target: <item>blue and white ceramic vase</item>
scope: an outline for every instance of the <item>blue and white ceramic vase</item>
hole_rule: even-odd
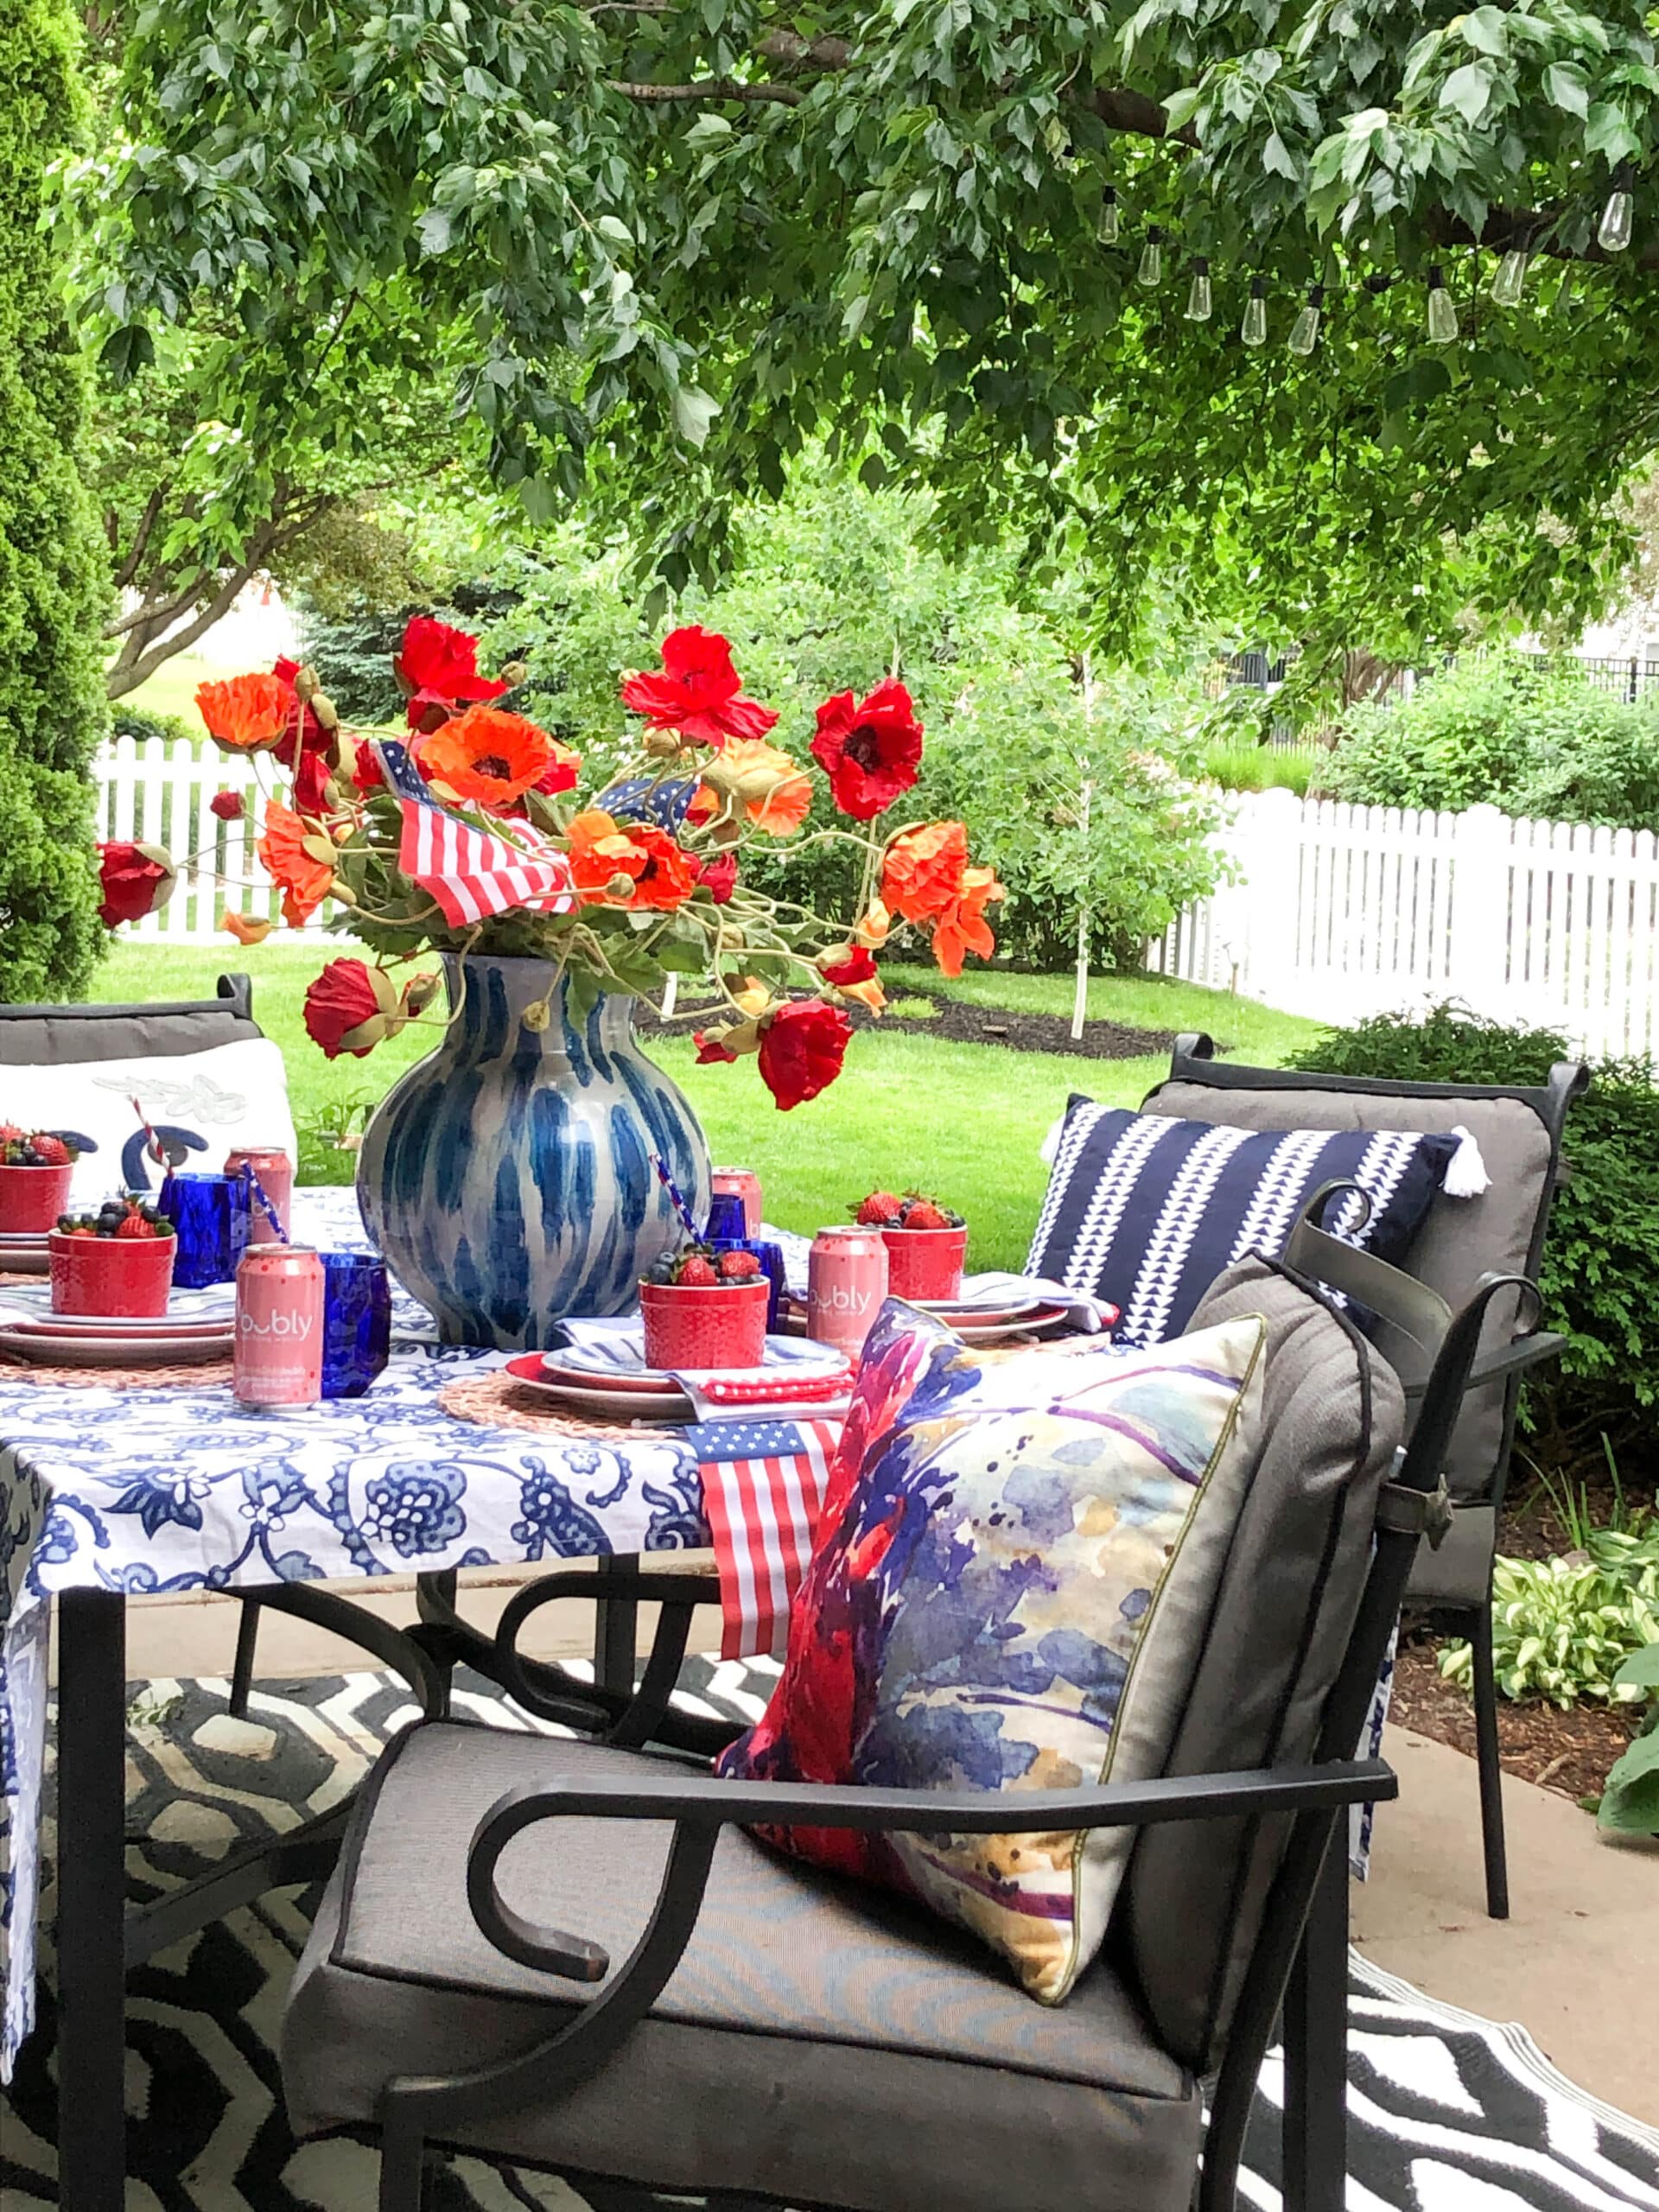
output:
[[[553,969],[539,960],[444,956],[452,1018],[442,1044],[391,1088],[365,1132],[357,1186],[365,1222],[399,1283],[435,1313],[445,1340],[518,1350],[546,1346],[563,1314],[615,1314],[636,1303],[638,1278],[681,1236],[680,1224],[652,1162],[660,1154],[699,1220],[709,1204],[709,1156],[698,1123],[683,1093],[641,1052],[633,1031],[633,1000],[604,996],[579,1026],[569,1020],[563,985],[554,990],[546,1027],[526,1027],[524,1013],[546,1000]]]

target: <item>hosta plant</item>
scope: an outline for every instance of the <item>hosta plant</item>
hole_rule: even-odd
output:
[[[1618,1679],[1622,1664],[1634,1652],[1659,1640],[1659,1544],[1653,1536],[1637,1538],[1599,1531],[1593,1556],[1580,1554],[1535,1560],[1498,1558],[1494,1567],[1492,1607],[1496,1680],[1500,1691],[1510,1699],[1543,1698],[1566,1709],[1582,1698],[1613,1702],[1637,1702],[1644,1692]],[[1471,1683],[1472,1656],[1466,1641],[1446,1646],[1439,1660],[1442,1675],[1467,1688]]]
[[[1620,1693],[1649,1699],[1649,1708],[1640,1733],[1608,1772],[1598,1813],[1599,1825],[1611,1830],[1643,1834],[1659,1833],[1659,1643],[1655,1641],[1626,1659],[1618,1671],[1614,1685]]]

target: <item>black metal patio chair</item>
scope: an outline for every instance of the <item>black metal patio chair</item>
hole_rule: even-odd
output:
[[[386,1750],[362,1796],[297,1974],[283,2033],[283,2083],[299,2133],[357,2133],[381,2143],[380,2212],[416,2212],[430,2145],[464,2149],[570,2176],[598,2212],[620,2212],[667,2193],[865,2212],[947,2202],[964,2212],[1046,2212],[1069,2201],[1127,2212],[1219,2212],[1230,2205],[1261,2062],[1281,2013],[1287,2053],[1284,2193],[1289,2212],[1339,2212],[1344,2187],[1346,1809],[1395,1793],[1384,1763],[1351,1758],[1423,1528],[1445,1525],[1441,1469],[1490,1308],[1523,1294],[1514,1276],[1489,1277],[1444,1329],[1408,1448],[1402,1392],[1385,1360],[1299,1273],[1251,1258],[1214,1285],[1192,1325],[1257,1313],[1268,1320],[1262,1440],[1166,1775],[1150,1782],[1020,1793],[1033,1829],[1122,1825],[1138,1833],[1104,1950],[1063,2008],[1037,2006],[974,1942],[908,1904],[769,1853],[745,1822],[986,1833],[1007,1827],[1008,1796],[729,1783],[660,1752],[419,1722]],[[1298,1250],[1340,1282],[1351,1250],[1307,1230]],[[1417,1286],[1396,1308],[1374,1262],[1365,1296],[1409,1319]],[[529,1589],[501,1630],[506,1653],[542,1592]]]
[[[1544,1084],[1529,1088],[1370,1079],[1250,1066],[1216,1058],[1212,1039],[1197,1033],[1177,1039],[1168,1077],[1143,1101],[1142,1111],[1254,1129],[1351,1128],[1446,1133],[1461,1125],[1478,1141],[1491,1183],[1478,1198],[1437,1200],[1411,1254],[1411,1272],[1454,1310],[1489,1270],[1537,1277],[1554,1192],[1562,1179],[1561,1142],[1567,1109],[1588,1086],[1588,1072],[1578,1063],[1557,1063]],[[1480,1372],[1452,1439],[1445,1470],[1454,1512],[1446,1541],[1419,1556],[1407,1594],[1407,1608],[1433,1614],[1471,1640],[1487,1910],[1496,1919],[1508,1916],[1509,1901],[1492,1646],[1491,1580],[1498,1520],[1506,1491],[1522,1371],[1560,1346],[1559,1337],[1517,1337],[1516,1300],[1495,1300],[1484,1322]],[[1420,1320],[1417,1336],[1385,1322],[1376,1340],[1414,1395],[1427,1366]]]

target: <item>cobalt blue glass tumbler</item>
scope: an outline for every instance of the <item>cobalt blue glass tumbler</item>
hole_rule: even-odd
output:
[[[711,1242],[721,1244],[742,1245],[747,1236],[746,1211],[742,1197],[736,1193],[716,1193],[711,1198],[704,1236]]]
[[[782,1246],[775,1241],[740,1236],[710,1236],[709,1243],[717,1261],[721,1254],[739,1249],[754,1255],[769,1285],[766,1328],[768,1335],[780,1332],[782,1304],[786,1287],[785,1257]],[[731,1199],[741,1213],[742,1202],[740,1196]],[[714,1202],[716,1207],[725,1202],[718,1196]]]
[[[159,1209],[174,1225],[177,1243],[173,1279],[175,1287],[198,1288],[233,1281],[250,1240],[251,1222],[251,1187],[242,1174],[175,1173],[165,1177],[159,1199]]]
[[[389,1355],[391,1324],[391,1283],[385,1262],[372,1255],[346,1252],[326,1252],[321,1255],[324,1273],[324,1325],[321,1391],[323,1399],[360,1397],[385,1367]]]

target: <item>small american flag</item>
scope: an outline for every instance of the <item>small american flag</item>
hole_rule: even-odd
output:
[[[722,1659],[783,1654],[791,1602],[810,1558],[828,1468],[842,1430],[840,1420],[721,1421],[690,1426],[682,1433],[698,1458],[706,1514],[713,1535],[722,1596]]]
[[[573,881],[568,859],[528,823],[514,823],[512,838],[480,831],[435,802],[401,741],[388,739],[371,741],[400,810],[403,829],[397,861],[404,874],[434,898],[451,926],[465,927],[514,907],[563,913],[574,907]]]

